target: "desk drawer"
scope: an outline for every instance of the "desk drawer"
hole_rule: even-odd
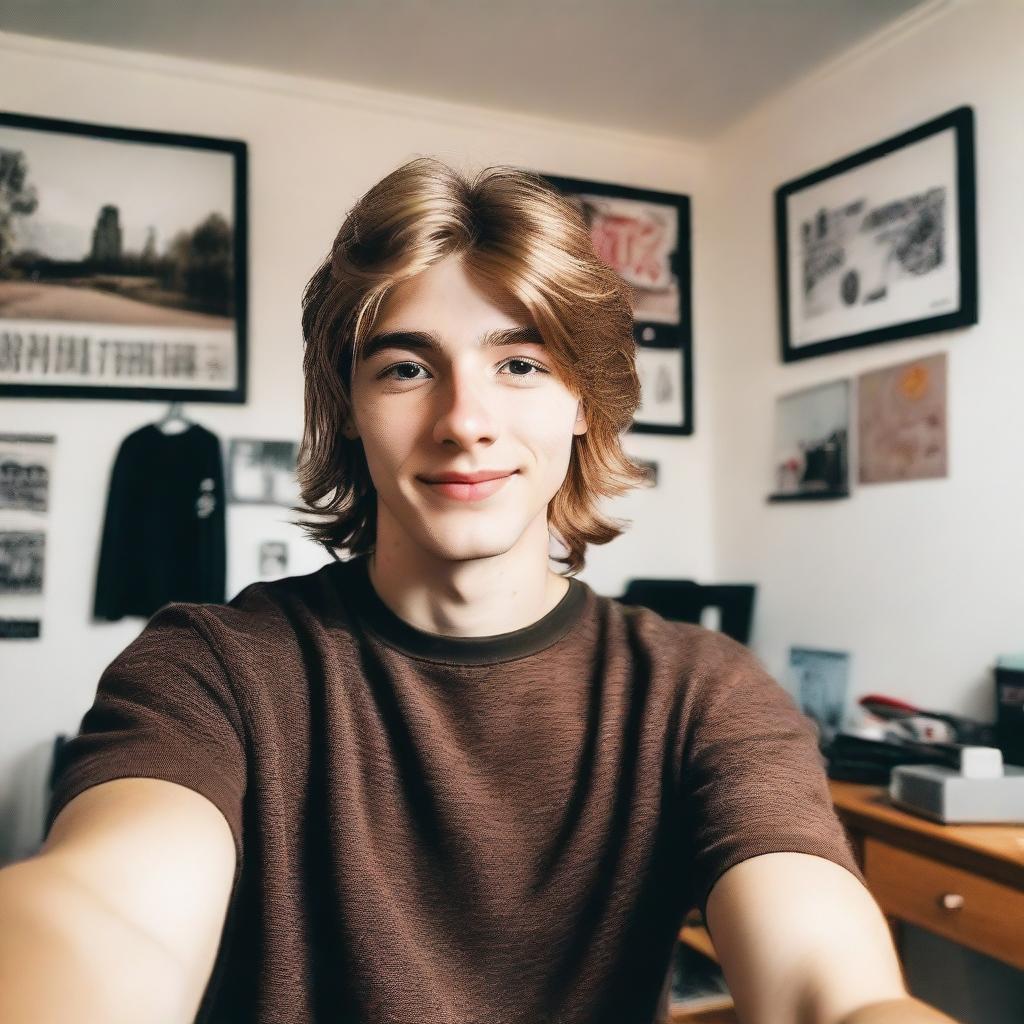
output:
[[[864,875],[872,892],[885,913],[932,931],[954,941],[1024,969],[1024,891],[944,863],[890,845],[870,837],[864,837]]]

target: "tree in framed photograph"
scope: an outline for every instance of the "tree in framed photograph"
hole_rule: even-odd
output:
[[[632,432],[687,435],[694,433],[691,292],[690,211],[689,196],[546,174],[540,175],[576,205],[588,225],[597,255],[623,278],[633,290],[634,336],[637,344],[636,363],[641,383],[641,402],[631,426]]]
[[[46,397],[242,403],[246,400],[247,253],[247,146],[241,141],[90,124],[0,112],[0,397]]]
[[[878,343],[957,328],[978,322],[978,309],[973,110],[967,105],[779,187],[774,194],[782,360],[787,362]]]

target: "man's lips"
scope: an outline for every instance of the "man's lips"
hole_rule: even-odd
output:
[[[502,488],[517,471],[511,471],[496,476],[480,473],[470,475],[464,474],[441,474],[431,479],[420,478],[432,492],[457,501],[477,501],[488,497]],[[479,479],[473,480],[474,475]]]
[[[510,475],[517,471],[495,470],[482,470],[467,474],[452,472],[439,473],[428,476],[421,477],[426,483],[452,483],[473,484]]]

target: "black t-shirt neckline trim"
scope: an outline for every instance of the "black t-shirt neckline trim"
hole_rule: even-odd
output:
[[[409,656],[421,659],[454,664],[477,665],[508,661],[538,653],[556,643],[579,621],[586,601],[587,585],[572,577],[567,577],[569,586],[565,594],[551,610],[534,623],[507,633],[476,637],[447,636],[420,630],[399,617],[377,594],[368,573],[368,556],[360,556],[344,562],[338,560],[333,569],[343,572],[342,595],[361,624],[383,642]]]

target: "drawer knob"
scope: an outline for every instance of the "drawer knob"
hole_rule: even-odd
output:
[[[944,893],[941,897],[939,902],[944,909],[951,910],[957,910],[963,907],[965,901],[963,896],[958,893]]]

